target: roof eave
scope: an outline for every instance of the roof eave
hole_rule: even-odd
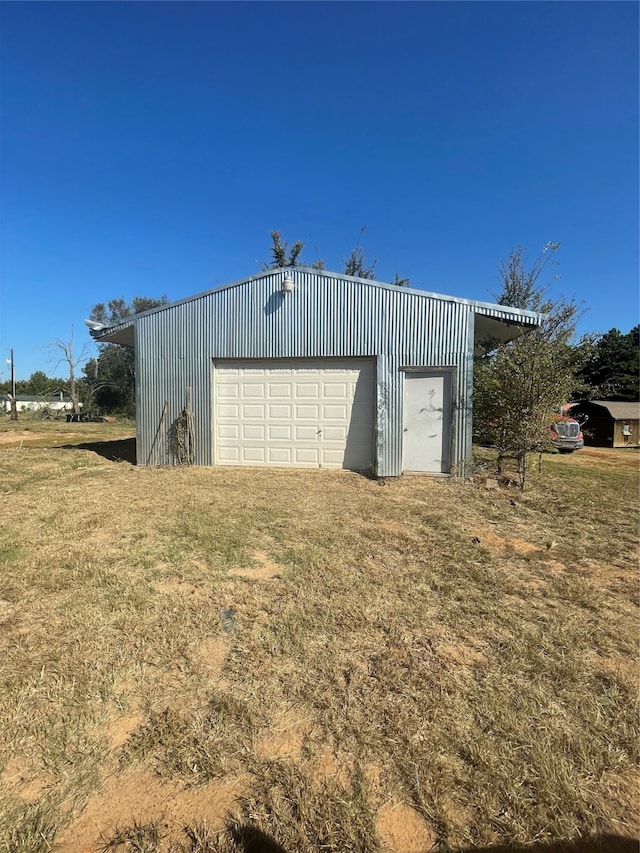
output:
[[[399,294],[403,293],[444,302],[466,305],[472,309],[476,317],[486,317],[519,331],[509,337],[503,333],[497,336],[501,343],[518,336],[524,330],[537,328],[543,323],[544,315],[536,312],[407,287],[400,287],[395,284],[360,278],[313,268],[301,267],[277,267],[188,297],[147,310],[131,317],[122,322],[98,331],[91,330],[90,334],[97,343],[116,343],[130,347],[134,347],[134,330],[137,319],[197,300],[216,293],[242,286],[269,276],[282,275],[286,272],[295,273],[313,274],[340,281],[348,281],[359,285],[389,290]]]
[[[90,335],[96,343],[114,343],[132,348],[134,347],[135,331],[135,317],[140,315],[135,315],[121,323],[98,330],[90,330]]]

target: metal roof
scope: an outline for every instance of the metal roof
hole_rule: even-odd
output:
[[[364,279],[307,267],[284,267],[265,270],[260,273],[160,306],[130,317],[119,323],[98,331],[91,330],[90,335],[98,342],[109,342],[134,347],[134,325],[138,318],[160,313],[205,297],[256,282],[280,272],[305,273],[342,282],[351,282],[362,287],[384,289],[399,294],[408,294],[447,303],[470,306],[476,316],[475,333],[475,354],[482,354],[496,344],[511,340],[529,329],[538,327],[542,324],[545,315],[537,312],[416,289],[368,279]]]
[[[640,402],[624,402],[591,400],[586,402],[606,409],[614,420],[640,420]]]

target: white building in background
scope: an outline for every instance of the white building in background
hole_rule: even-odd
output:
[[[52,395],[16,395],[16,404],[18,413],[23,412],[35,412],[47,409],[53,412],[71,412],[73,408],[72,400],[61,391]],[[0,394],[0,411],[4,413],[10,412],[11,406],[11,394]]]

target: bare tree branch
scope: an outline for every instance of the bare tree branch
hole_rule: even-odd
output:
[[[73,350],[74,340],[73,326],[71,326],[70,340],[66,342],[59,338],[54,339],[49,345],[52,361],[56,350],[60,353],[59,357],[53,369],[55,370],[61,364],[65,364],[68,371],[69,379],[69,393],[71,398],[73,413],[80,414],[80,405],[75,374],[76,370],[82,363],[86,361],[90,351],[91,344],[85,343],[79,354],[75,355]]]

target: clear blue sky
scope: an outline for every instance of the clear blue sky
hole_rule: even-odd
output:
[[[490,301],[497,289],[496,264],[520,243],[528,247],[531,260],[549,239],[562,243],[551,295],[577,296],[589,307],[580,331],[628,330],[638,322],[638,4],[634,2],[216,3],[4,3],[0,7],[1,69],[1,205],[0,380],[9,377],[5,359],[14,346],[18,379],[40,369],[53,374],[46,343],[74,329],[76,351],[89,339],[82,322],[96,302],[142,294],[178,299],[257,272],[268,258],[269,232],[278,228],[289,241],[302,240],[309,263],[320,253],[328,269],[339,271],[364,225],[363,245],[382,280],[409,276],[413,287]]]

